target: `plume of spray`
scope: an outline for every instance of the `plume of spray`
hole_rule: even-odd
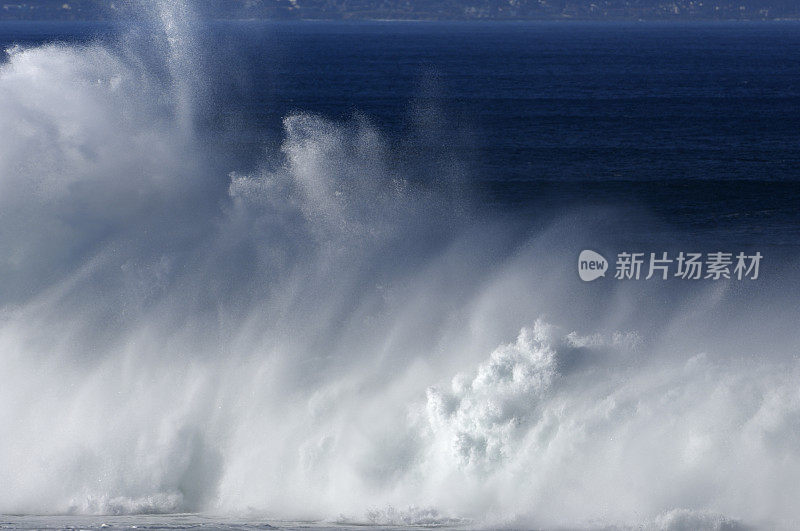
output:
[[[199,68],[196,62],[195,56],[197,48],[192,31],[194,18],[187,0],[174,0],[166,1],[162,0],[155,4],[159,19],[164,32],[169,52],[167,61],[177,105],[177,115],[182,128],[188,129],[192,126],[192,98],[197,92],[199,85]]]
[[[191,134],[196,111],[206,87],[202,57],[202,48],[198,40],[199,15],[189,0],[131,0],[125,12],[130,18],[129,25],[131,29],[125,36],[124,50],[132,61],[145,65],[153,74],[157,73],[161,79],[163,94],[170,102],[177,126],[186,134]]]
[[[614,243],[593,221],[600,215],[623,227],[613,210],[567,213],[534,233],[489,215],[479,218],[445,190],[458,180],[419,185],[408,179],[425,161],[395,156],[380,129],[361,116],[343,124],[301,113],[285,117],[283,145],[255,171],[226,167],[213,140],[194,133],[200,75],[193,42],[191,10],[185,2],[149,3],[164,36],[157,61],[140,55],[135,37],[120,45],[51,45],[10,51],[0,70],[0,208],[0,513],[140,513],[192,511],[380,524],[450,524],[471,521],[490,526],[639,525],[657,529],[727,529],[762,520],[789,527],[796,522],[800,449],[796,313],[791,263],[754,288],[722,282],[684,290],[658,284],[582,284],[572,269],[577,249],[564,242]]]

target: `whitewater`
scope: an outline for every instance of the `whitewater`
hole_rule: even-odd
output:
[[[199,126],[219,97],[206,71],[189,4],[168,1],[149,5],[145,31],[130,29],[116,44],[58,44],[9,48],[0,70],[0,515],[52,515],[56,520],[0,516],[4,526],[100,525],[103,515],[120,515],[119,526],[160,521],[152,514],[197,513],[217,527],[241,517],[336,525],[692,529],[797,528],[800,524],[800,333],[797,326],[797,257],[774,258],[758,282],[581,283],[574,264],[581,249],[615,247],[615,228],[631,225],[630,213],[603,206],[565,212],[531,228],[523,222],[475,208],[468,176],[446,151],[435,160],[414,160],[425,135],[397,143],[366,115],[342,122],[299,111],[285,117],[279,149],[266,149],[255,167],[241,166],[225,149],[236,130],[210,131]],[[664,247],[681,245],[683,234],[660,235]],[[648,224],[646,211],[633,223]]]

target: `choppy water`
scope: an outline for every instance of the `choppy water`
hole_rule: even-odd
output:
[[[317,23],[201,25],[183,3],[153,4],[151,16],[128,26],[2,24],[0,38],[9,48],[0,73],[0,510],[1,527],[221,527],[390,525],[707,529],[796,527],[800,448],[798,294],[798,35],[796,24],[668,26],[660,25]],[[577,253],[588,248],[602,252],[759,251],[765,256],[758,280],[579,280],[576,270]]]

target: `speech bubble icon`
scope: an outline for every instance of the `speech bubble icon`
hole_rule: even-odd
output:
[[[596,252],[591,250],[583,250],[580,254],[578,260],[578,272],[581,279],[586,282],[592,281],[604,275],[608,268],[608,262],[603,256]]]

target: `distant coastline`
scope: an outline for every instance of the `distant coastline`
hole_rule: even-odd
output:
[[[363,0],[231,0],[222,5],[218,2],[205,2],[201,0],[193,4],[199,15],[209,19],[232,20],[350,20],[383,21],[642,21],[800,21],[800,4],[787,0],[708,0],[704,2],[693,0],[499,0],[419,0],[415,1],[389,0],[374,2]],[[38,0],[34,2],[21,0],[14,2],[0,0],[0,20],[73,21],[88,21],[138,18],[141,14],[141,4],[135,4],[130,0],[107,1],[93,0]]]

